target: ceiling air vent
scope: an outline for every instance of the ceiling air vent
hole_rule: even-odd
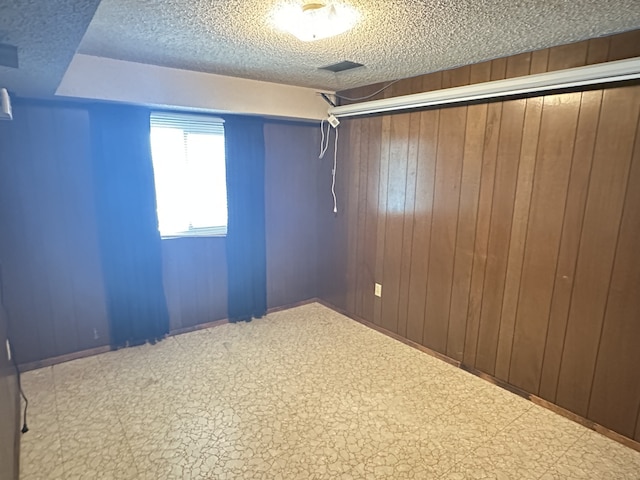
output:
[[[336,73],[354,69],[365,66],[359,63],[348,61],[343,61],[333,64],[318,68],[321,70],[325,70],[330,71]]]
[[[18,68],[18,54],[16,46],[5,44],[0,44],[0,66],[4,66],[14,68]]]

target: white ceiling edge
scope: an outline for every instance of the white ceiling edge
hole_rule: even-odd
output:
[[[233,113],[290,119],[319,120],[327,116],[328,106],[315,89],[165,67],[81,54],[75,54],[56,92],[57,96],[91,99],[173,108],[206,111],[216,113]]]

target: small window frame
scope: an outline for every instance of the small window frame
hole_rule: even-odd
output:
[[[224,135],[224,119],[218,117],[205,114],[185,112],[163,111],[152,111],[150,117],[150,128],[159,127],[172,128],[179,128],[188,133],[196,133],[219,134]],[[228,217],[226,225],[221,225],[206,227],[193,227],[190,225],[188,230],[163,234],[160,230],[160,225],[157,226],[162,240],[176,239],[180,238],[217,237],[226,237],[227,233]]]

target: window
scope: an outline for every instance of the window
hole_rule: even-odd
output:
[[[227,227],[227,207],[224,134],[223,119],[201,115],[166,113],[151,113],[151,145],[155,182],[159,228],[162,237],[199,236],[225,235]]]

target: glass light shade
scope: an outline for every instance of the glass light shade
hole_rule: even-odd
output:
[[[289,32],[302,41],[308,42],[330,37],[340,34],[351,29],[357,22],[359,18],[358,12],[351,7],[341,4],[329,4],[310,3],[303,5],[285,4],[274,13],[274,22],[277,28]]]

